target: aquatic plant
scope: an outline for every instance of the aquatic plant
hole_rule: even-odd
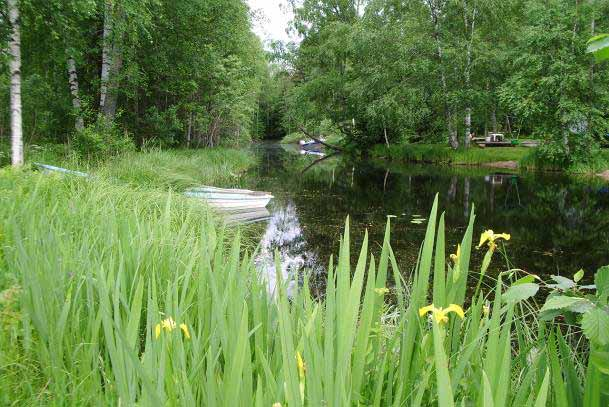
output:
[[[469,297],[470,261],[475,215],[471,218],[455,260],[459,273],[445,261],[444,215],[438,215],[437,199],[427,219],[427,231],[413,275],[407,280],[399,269],[390,245],[390,223],[379,256],[371,255],[366,235],[353,269],[348,221],[336,261],[329,260],[325,298],[313,298],[306,281],[288,297],[287,282],[277,273],[278,291],[273,295],[255,266],[254,256],[242,250],[241,237],[218,225],[203,207],[176,194],[137,190],[99,178],[94,181],[7,171],[0,176],[0,224],[4,256],[2,298],[12,298],[0,303],[2,318],[10,314],[11,322],[0,321],[0,404],[164,405],[293,406],[385,405],[450,406],[463,403],[490,406],[594,405],[607,399],[600,386],[590,384],[586,353],[569,344],[576,339],[572,329],[541,321],[528,301],[540,287],[527,276],[519,278],[514,270],[498,275],[492,292]],[[432,318],[421,317],[421,310],[432,310]]]

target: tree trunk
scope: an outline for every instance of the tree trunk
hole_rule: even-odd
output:
[[[82,106],[79,94],[79,85],[77,72],[76,67],[76,63],[73,57],[69,56],[67,61],[68,77],[70,89],[72,96],[72,102],[74,110],[74,114],[76,115],[75,122],[75,130],[81,132],[84,128],[84,120],[82,114]]]
[[[465,87],[468,92],[471,91],[470,87],[472,55],[477,9],[474,6],[471,22],[469,22],[468,15],[468,8],[466,0],[463,1],[464,9],[464,21],[466,32],[469,31],[470,36],[467,47],[466,58],[466,63],[464,75],[465,79]],[[466,108],[465,125],[464,144],[465,148],[469,148],[470,144],[471,124],[472,109],[470,103],[470,95],[467,95],[467,102],[468,104]]]
[[[120,82],[119,79],[120,72],[122,68],[123,62],[122,54],[116,46],[113,52],[111,72],[107,88],[106,100],[103,112],[106,118],[110,120],[113,120],[116,114],[118,97],[118,91]]]
[[[100,103],[99,107],[100,113],[105,113],[105,108],[107,100],[108,88],[108,84],[111,72],[112,62],[112,41],[113,21],[112,17],[113,13],[113,7],[112,0],[105,0],[104,15],[103,40],[102,51],[102,65],[100,83]]]
[[[449,111],[448,116],[449,141],[450,145],[455,150],[459,148],[458,134],[452,122],[452,113],[450,112]]]
[[[10,77],[10,93],[11,115],[11,130],[12,140],[11,144],[12,154],[12,165],[16,167],[23,165],[24,161],[23,150],[22,109],[21,92],[21,77],[20,24],[19,0],[8,0],[7,4],[11,29],[9,44],[10,61],[9,65]]]
[[[434,29],[433,32],[433,37],[436,43],[437,57],[440,68],[440,78],[443,91],[444,101],[444,107],[449,136],[449,141],[450,145],[453,149],[457,149],[459,146],[457,131],[453,128],[453,116],[451,107],[448,102],[448,91],[446,78],[443,61],[443,52],[439,36],[439,25],[438,16],[440,12],[435,2],[428,0],[428,6],[430,7],[431,17]]]
[[[471,122],[472,110],[469,106],[467,109],[466,107],[465,124],[465,133],[464,144],[465,148],[469,148],[470,144],[471,126]]]
[[[189,116],[187,134],[187,148],[190,148],[192,134],[193,120],[193,113],[191,112],[189,112]]]
[[[496,108],[493,104],[493,109],[491,114],[491,118],[492,126],[493,133],[497,133],[497,119],[496,112]]]

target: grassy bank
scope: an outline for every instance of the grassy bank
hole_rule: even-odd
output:
[[[182,190],[188,187],[203,185],[213,185],[223,187],[235,186],[244,172],[255,164],[255,155],[247,149],[223,148],[189,150],[185,149],[163,150],[155,149],[138,152],[129,152],[116,157],[91,160],[84,160],[75,155],[66,145],[58,144],[27,145],[25,155],[27,164],[41,163],[54,165],[70,169],[84,171],[105,178],[127,183],[137,188],[150,188]],[[10,164],[9,155],[6,150],[0,157],[0,166]]]
[[[475,147],[468,149],[462,149],[454,150],[446,145],[434,144],[412,144],[410,145],[376,145],[372,151],[373,156],[379,158],[386,158],[391,160],[411,162],[421,162],[445,165],[479,165],[503,161],[512,161],[519,162],[532,153],[532,149],[521,147],[487,148],[484,149]]]
[[[446,262],[443,218],[434,205],[414,278],[404,282],[391,250],[389,227],[382,248],[369,248],[365,238],[355,268],[351,270],[349,233],[346,229],[337,261],[328,266],[328,287],[324,300],[311,298],[306,284],[289,299],[283,284],[276,296],[268,293],[265,280],[256,269],[254,259],[242,248],[238,234],[227,244],[226,232],[216,226],[203,207],[175,194],[100,178],[89,180],[5,170],[0,175],[0,404],[29,405],[199,405],[254,406],[387,405],[451,406],[471,403],[488,406],[601,405],[601,373],[587,366],[586,346],[574,346],[580,338],[571,327],[540,321],[530,303],[539,286],[510,270],[494,281],[469,271],[474,215],[454,260]],[[437,309],[429,319],[422,308],[432,303],[438,308],[456,304],[448,315]],[[480,293],[466,300],[467,280],[480,281]],[[132,180],[143,179],[157,186],[166,182],[139,175]]]
[[[182,190],[188,187],[207,185],[226,187],[235,186],[243,173],[255,163],[255,155],[247,150],[223,148],[215,148],[213,149],[191,150],[156,150],[145,152],[131,153],[114,160],[107,165],[98,166],[94,171],[128,183],[134,186],[143,186],[167,189]]]
[[[567,172],[573,174],[597,174],[609,169],[609,150],[602,150],[594,157],[588,157],[587,163],[576,163],[566,169],[562,166],[554,166],[537,157],[534,149],[522,147],[482,148],[473,147],[469,149],[460,149],[454,150],[445,145],[437,144],[412,144],[408,145],[375,145],[371,153],[374,158],[380,158],[394,161],[426,163],[445,165],[479,166],[510,162],[517,164],[517,167],[532,170],[557,171]]]

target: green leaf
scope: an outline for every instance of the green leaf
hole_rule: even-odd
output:
[[[514,286],[522,284],[531,283],[538,279],[538,276],[531,274],[528,275],[519,279],[512,284],[512,286]]]
[[[587,52],[594,54],[596,60],[599,62],[609,59],[609,34],[602,34],[596,36],[592,38],[588,41]]]
[[[540,311],[543,312],[553,310],[567,310],[582,313],[587,311],[591,309],[593,305],[590,301],[584,298],[564,296],[565,295],[559,295],[548,298],[546,302]]]
[[[591,352],[590,356],[590,360],[603,374],[609,375],[609,352],[597,351],[596,350]]]
[[[547,367],[546,372],[542,384],[535,402],[534,406],[537,407],[544,407],[548,404],[547,403],[548,390],[550,382],[550,371]]]
[[[582,320],[582,328],[584,333],[589,340],[602,346],[609,344],[609,313],[601,308],[594,308],[584,314]]]
[[[595,283],[597,291],[597,294],[601,299],[609,297],[609,266],[604,266],[597,270],[595,277]]]
[[[575,274],[573,278],[574,282],[578,282],[583,278],[585,273],[583,269],[581,269],[576,273]]]
[[[527,299],[533,296],[537,293],[539,289],[539,285],[534,283],[523,283],[510,287],[503,296],[502,299],[506,302],[519,302]]]
[[[550,277],[558,284],[548,285],[548,286],[553,288],[557,288],[564,291],[572,288],[576,286],[576,283],[572,280],[568,278],[561,276],[556,276],[554,275]]]

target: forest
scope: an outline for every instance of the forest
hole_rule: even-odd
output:
[[[541,160],[566,164],[595,159],[600,149],[609,147],[608,71],[606,64],[598,64],[586,50],[591,37],[609,30],[609,3],[601,1],[531,0],[451,1],[447,0],[395,1],[390,0],[352,1],[305,1],[295,8],[294,28],[302,38],[301,46],[289,48],[277,43],[271,55],[276,67],[272,90],[263,95],[268,134],[281,135],[295,131],[304,123],[321,133],[339,132],[350,145],[365,149],[375,144],[449,144],[454,148],[469,147],[468,134],[484,135],[490,132],[505,132],[517,137],[543,140],[539,153]]]
[[[120,149],[151,144],[167,147],[182,145],[200,147],[243,142],[257,132],[257,104],[267,67],[260,40],[251,32],[249,10],[242,0],[187,1],[128,0],[120,1],[70,0],[22,0],[20,5],[23,117],[24,136],[27,144],[72,143],[77,150],[87,151]],[[1,24],[2,36],[0,75],[0,138],[7,139],[10,134],[9,117],[8,24]],[[7,22],[6,4],[2,4],[1,22]]]
[[[609,30],[609,3],[602,1],[532,0],[418,0],[414,1],[370,0],[303,1],[290,3],[295,13],[290,28],[301,40],[300,44],[273,42],[264,47],[251,30],[251,11],[242,0],[168,1],[21,0],[20,5],[23,117],[25,144],[70,143],[78,150],[117,149],[148,145],[201,147],[245,143],[253,139],[281,138],[304,127],[314,132],[340,135],[349,146],[363,152],[376,144],[441,144],[468,148],[470,136],[498,132],[544,141],[538,152],[542,159],[559,163],[592,160],[609,144],[609,69],[586,52],[588,39]],[[0,75],[0,139],[8,140],[10,132],[9,24],[1,24]],[[1,21],[8,23],[7,2],[3,0]]]

